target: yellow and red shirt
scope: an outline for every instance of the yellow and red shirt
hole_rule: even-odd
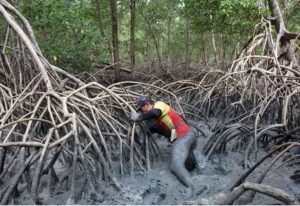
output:
[[[167,134],[171,134],[171,129],[175,129],[176,131],[176,138],[180,138],[183,137],[192,130],[191,129],[190,127],[177,112],[168,105],[163,102],[159,101],[154,103],[154,108],[159,109],[163,112],[162,113],[160,117],[155,120],[154,125],[158,130],[162,131],[162,133]]]

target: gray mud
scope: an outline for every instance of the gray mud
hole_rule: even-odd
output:
[[[165,138],[159,138],[158,140],[162,153],[162,159],[154,162],[150,172],[136,172],[133,177],[124,178],[121,182],[125,186],[125,190],[119,193],[115,193],[114,195],[104,199],[105,200],[99,204],[161,204],[165,205],[182,204],[196,200],[204,199],[204,201],[213,196],[224,196],[235,181],[246,171],[242,166],[243,160],[243,156],[242,152],[237,152],[229,151],[225,154],[219,155],[214,155],[207,163],[205,168],[201,170],[196,169],[190,173],[198,186],[198,196],[195,198],[189,198],[189,190],[181,184],[173,174],[168,170],[171,147]],[[296,167],[283,167],[269,174],[262,183],[279,188],[291,194],[300,195],[300,185],[288,178],[295,171]],[[252,203],[243,202],[243,196],[247,196],[247,192],[239,199],[235,203],[240,204],[283,204],[272,198],[259,194],[256,195]],[[196,152],[201,160],[201,150],[203,146],[208,139],[211,133],[207,128],[202,128],[206,135],[206,138],[200,136]],[[263,164],[249,177],[249,181],[256,180],[262,173],[270,161]],[[263,151],[258,154],[261,156],[265,154]]]
[[[90,194],[89,191],[81,191],[76,204],[103,204],[107,205],[124,204],[136,204],[140,205],[161,204],[166,205],[179,204],[183,204],[187,202],[202,199],[204,203],[209,204],[209,198],[215,196],[224,196],[232,185],[246,170],[242,167],[243,159],[243,152],[228,151],[225,154],[212,156],[203,170],[195,170],[191,172],[192,177],[198,186],[198,196],[195,198],[189,198],[189,190],[181,184],[173,174],[168,170],[171,149],[170,144],[165,138],[158,138],[158,143],[162,152],[162,156],[151,164],[151,170],[147,172],[136,171],[132,177],[128,175],[119,180],[123,187],[122,191],[116,191],[112,186],[107,183],[100,184],[100,192],[97,194]],[[288,178],[296,169],[295,165],[288,167],[283,167],[275,171],[268,175],[262,183],[279,188],[288,193],[299,196],[300,192],[300,185]],[[41,188],[40,198],[42,204],[66,204],[69,192],[62,189],[59,193],[53,194],[49,197],[47,189]],[[283,204],[275,199],[259,194],[258,193],[252,203],[243,202],[243,197],[248,195],[246,194],[234,203],[239,204]],[[208,139],[211,133],[207,128],[202,128],[207,138],[199,137],[198,146],[196,152],[200,158],[200,152],[203,146]],[[267,160],[269,161],[260,166],[247,180],[251,182],[256,180],[262,173],[271,160]],[[24,194],[16,200],[15,204],[34,204],[30,200],[29,196]],[[264,152],[259,152],[259,157],[265,154]],[[80,176],[78,180],[80,183]]]

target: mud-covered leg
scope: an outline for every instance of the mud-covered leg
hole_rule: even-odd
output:
[[[174,172],[174,174],[185,186],[190,187],[190,186],[192,182],[191,178],[189,173],[185,167],[184,163],[186,158],[188,155],[187,151],[186,154],[182,154],[182,153],[177,155],[176,157],[172,158],[171,163],[170,169],[173,174]]]
[[[188,171],[185,166],[185,163],[191,151],[192,147],[196,141],[196,139],[192,132],[185,137],[177,140],[172,144],[171,158],[171,162],[170,169],[175,175],[185,186],[190,187],[192,186],[193,182],[191,177]]]
[[[190,192],[189,198],[198,196],[199,195],[207,189],[207,185],[199,185],[195,184],[185,165],[186,163],[191,164],[195,163],[195,161],[191,162],[190,163],[188,157],[193,158],[194,158],[194,149],[196,148],[197,140],[193,133],[189,133],[187,136],[177,140],[172,144],[171,159],[171,164],[170,169],[175,175],[185,186],[189,188],[189,194]]]

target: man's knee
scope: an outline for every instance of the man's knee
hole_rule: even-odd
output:
[[[182,166],[177,162],[171,162],[171,163],[169,168],[171,172],[176,173],[180,170]]]

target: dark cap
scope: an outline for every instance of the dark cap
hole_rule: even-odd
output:
[[[153,102],[150,96],[141,96],[137,99],[136,103],[137,109],[136,111],[139,111],[143,105],[147,103],[151,103]]]

